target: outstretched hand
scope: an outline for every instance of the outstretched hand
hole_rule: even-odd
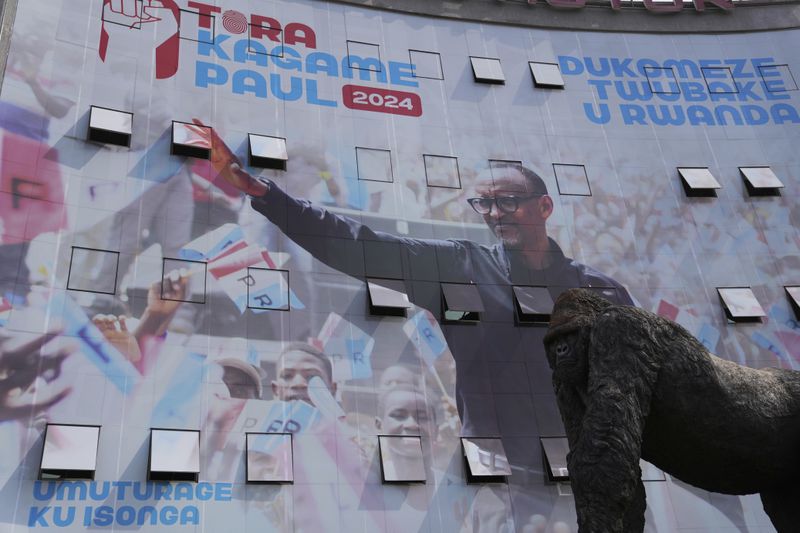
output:
[[[0,381],[0,421],[5,421],[23,418],[39,412],[45,411],[65,398],[73,390],[68,386],[64,388],[43,386],[52,383],[60,376],[62,363],[73,351],[72,346],[63,346],[55,351],[46,349],[48,345],[61,331],[53,331],[39,336],[26,343],[13,347],[8,346],[10,339],[0,340],[0,372],[5,376]],[[43,385],[41,389],[36,384]]]
[[[206,126],[197,118],[193,119],[194,126],[191,125],[187,127],[201,139],[209,144],[211,149],[210,161],[214,169],[231,185],[243,193],[253,196],[261,196],[268,191],[267,185],[258,181],[242,168],[241,162],[214,130]]]

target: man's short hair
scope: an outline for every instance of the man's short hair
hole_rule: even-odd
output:
[[[305,342],[293,342],[286,347],[281,353],[278,358],[279,362],[287,353],[298,351],[311,355],[319,361],[325,372],[330,383],[333,383],[333,373],[332,364],[329,358],[319,349]],[[280,366],[278,370],[280,372]]]
[[[547,195],[548,193],[546,185],[544,181],[537,173],[521,164],[512,162],[500,162],[492,164],[493,168],[512,168],[520,172],[528,181],[531,187],[531,193],[536,194]]]

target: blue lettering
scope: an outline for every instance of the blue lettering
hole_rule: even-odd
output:
[[[267,98],[268,93],[265,78],[258,72],[251,70],[239,70],[233,73],[232,84],[232,91],[236,94],[243,94],[250,93],[259,98]]]
[[[185,482],[181,482],[176,484],[174,492],[174,500],[179,501],[182,499],[189,500],[193,500],[193,488],[190,484]]]
[[[655,125],[682,125],[685,121],[685,115],[682,107],[676,105],[672,106],[662,105],[657,106],[653,105],[648,105],[647,108],[648,114],[650,118]]]
[[[599,116],[595,111],[592,103],[587,102],[583,104],[585,114],[590,121],[596,124],[607,124],[610,120],[610,113],[608,105],[604,103],[599,104]]]
[[[349,55],[343,58],[341,65],[342,76],[348,79],[353,79],[353,70],[359,70],[359,79],[363,81],[372,81],[372,74],[375,74],[375,81],[383,83],[387,82],[386,69],[378,59],[374,58],[362,58],[358,56]]]
[[[647,82],[627,81],[628,82],[619,81],[615,81],[614,84],[617,94],[625,101],[647,101],[652,99],[653,95]]]
[[[577,75],[582,73],[584,69],[583,65],[580,59],[572,56],[559,56],[558,59],[560,67],[561,73],[564,75]]]
[[[618,58],[612,58],[610,63],[615,76],[618,77],[638,77],[635,71],[630,68],[632,62],[632,58],[626,58],[622,60]]]
[[[197,87],[206,88],[210,85],[224,85],[228,79],[228,74],[225,68],[219,65],[214,64],[202,61],[196,61],[196,67],[195,84]]]
[[[773,119],[776,124],[782,124],[786,122],[796,123],[800,123],[800,117],[796,108],[787,104],[775,104],[770,109]]]
[[[728,125],[728,122],[725,117],[724,113],[728,113],[733,120],[734,124],[738,125],[742,125],[743,121],[738,109],[732,106],[728,105],[721,105],[715,107],[715,114],[718,124],[723,125]]]
[[[173,506],[164,506],[160,511],[160,520],[162,524],[167,525],[174,525],[178,520],[178,513],[177,509]]]
[[[251,62],[259,66],[268,67],[268,53],[263,44],[255,40],[242,39],[235,43],[233,53],[233,61],[241,63]]]
[[[282,91],[281,82],[281,76],[274,73],[270,75],[270,85],[273,95],[282,100],[289,101],[295,101],[300,99],[302,95],[303,83],[302,79],[294,76],[290,77],[290,88],[289,92]]]
[[[190,524],[199,525],[199,510],[194,506],[187,506],[181,509],[180,518],[180,524],[183,525]]]
[[[620,109],[625,125],[637,124],[646,125],[646,115],[643,107],[635,104],[621,104]]]
[[[702,75],[700,69],[694,61],[683,59],[679,60],[673,59],[668,59],[663,62],[664,68],[668,68],[673,70],[673,72],[677,72],[677,76],[682,79],[691,78],[700,78]]]
[[[91,482],[89,485],[89,499],[96,501],[102,501],[109,497],[111,485],[109,481],[99,482]],[[102,490],[98,492],[98,488],[99,486]]]
[[[53,508],[53,515],[52,519],[54,525],[60,527],[64,527],[72,524],[74,520],[76,510],[74,506],[64,507],[57,506]],[[62,514],[66,509],[66,516],[62,516]]]
[[[312,104],[330,107],[337,107],[338,103],[334,100],[328,100],[322,99],[318,97],[318,91],[317,80],[307,79],[306,84],[307,101]]]
[[[121,500],[125,499],[125,492],[126,488],[132,485],[132,481],[116,481],[112,483],[117,489],[117,500]]]
[[[230,57],[220,45],[231,37],[228,35],[216,35],[212,41],[211,33],[206,30],[200,30],[198,33],[198,54],[205,56],[211,56],[212,52],[219,59],[226,60],[230,60]]]
[[[668,76],[664,73],[659,63],[651,59],[641,59],[636,62],[636,69],[639,73],[641,75],[648,78],[660,77],[662,74],[666,77]],[[646,70],[650,68],[650,71]]]
[[[168,483],[160,482],[155,485],[155,492],[154,496],[156,500],[171,500],[172,486]]]
[[[714,116],[708,108],[698,105],[691,105],[686,110],[686,114],[690,124],[693,125],[707,125],[711,126],[715,125]]]
[[[412,65],[409,63],[405,63],[390,61],[388,63],[390,84],[414,87],[420,86],[413,74]]]
[[[273,63],[279,67],[287,70],[302,71],[302,63],[299,58],[302,58],[301,54],[291,48],[278,46],[273,49]],[[282,59],[286,56],[290,56],[295,59]],[[280,53],[281,48],[283,50],[283,54]],[[276,50],[279,52],[275,54]]]
[[[102,527],[112,525],[114,517],[113,512],[114,512],[113,507],[105,505],[97,508],[95,512],[94,525]]]
[[[41,508],[35,506],[30,508],[29,512],[28,523],[28,527],[35,527],[39,526],[44,527],[49,527],[49,525],[45,518],[45,514],[50,510],[50,506],[46,506]]]
[[[754,105],[742,105],[741,110],[746,122],[749,125],[761,125],[766,124],[769,120],[769,114],[764,108]]]
[[[306,62],[305,71],[312,74],[322,72],[331,77],[338,77],[338,62],[336,58],[330,54],[322,52],[314,52],[306,55]]]
[[[132,491],[133,495],[136,500],[146,500],[151,498],[153,491],[153,483],[148,483],[134,482],[132,487]],[[145,488],[144,492],[140,489]]]
[[[734,79],[753,78],[755,73],[744,71],[747,64],[746,59],[728,59],[724,61],[724,64],[732,66],[731,74]]]
[[[751,100],[758,101],[762,101],[763,99],[761,96],[754,92],[754,89],[757,83],[753,81],[737,83],[739,89],[738,98],[741,101]]]
[[[705,101],[708,99],[706,93],[706,88],[702,83],[696,82],[681,82],[680,84],[681,90],[684,95],[685,100],[688,102],[694,102]]]
[[[206,482],[201,482],[197,484],[196,494],[197,492],[197,499],[201,501],[209,501],[213,496],[213,487],[210,483]]]
[[[215,483],[215,495],[214,497],[215,501],[231,501],[232,497],[232,491],[233,483]]]
[[[609,76],[611,71],[609,63],[607,58],[599,58],[599,65],[594,65],[594,59],[589,57],[584,57],[584,62],[587,73],[594,76],[603,77]]]
[[[136,511],[132,506],[126,505],[118,508],[116,515],[116,521],[118,525],[127,526],[133,524],[136,518]]]
[[[56,487],[54,482],[43,482],[38,480],[34,482],[33,491],[33,495],[36,500],[43,501],[50,500],[55,494]],[[42,486],[46,487],[46,492],[42,492]]]
[[[57,500],[63,500],[65,499],[71,501],[76,499],[82,501],[86,499],[87,491],[86,483],[81,481],[61,481],[58,486],[56,497]]]
[[[588,80],[588,84],[593,87],[597,90],[598,98],[602,100],[608,99],[606,88],[612,84],[612,81],[608,80]]]
[[[158,519],[157,510],[152,506],[147,505],[140,508],[138,514],[136,521],[137,525],[140,526],[144,524],[147,519],[147,515],[149,514],[149,525],[155,525],[158,523]]]

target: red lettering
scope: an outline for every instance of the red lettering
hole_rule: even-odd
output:
[[[253,14],[251,17],[251,38],[258,39],[265,35],[269,40],[280,43],[281,41],[280,35],[281,31],[281,26],[279,22],[272,18]]]
[[[307,25],[299,23],[288,23],[285,29],[285,38],[286,44],[292,45],[298,43],[302,43],[307,48],[316,49],[316,37],[314,31]]]
[[[222,8],[191,0],[186,4],[191,8],[197,8],[199,15],[199,27],[208,29],[211,28],[212,13],[220,13]]]

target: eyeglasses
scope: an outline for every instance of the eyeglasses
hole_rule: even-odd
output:
[[[545,196],[542,194],[529,194],[531,195],[511,196],[504,196],[493,198],[485,197],[470,198],[466,200],[477,214],[485,215],[490,213],[493,205],[496,205],[499,211],[508,214],[514,213],[518,210],[520,203],[531,199]]]

